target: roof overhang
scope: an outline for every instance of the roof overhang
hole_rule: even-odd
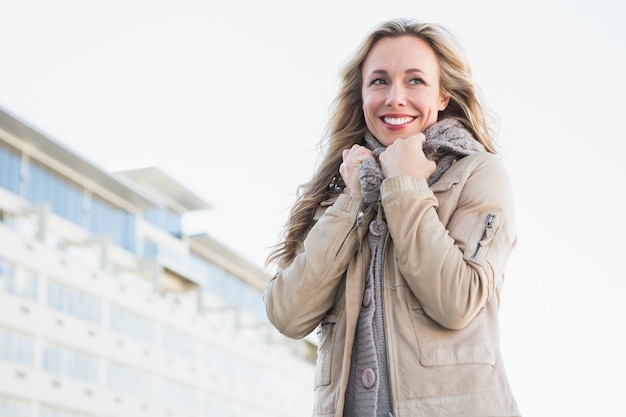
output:
[[[161,199],[168,202],[168,206],[177,207],[178,211],[182,213],[195,210],[205,210],[214,208],[210,204],[177,181],[170,175],[166,173],[161,169],[155,166],[142,167],[118,170],[116,172],[126,177],[155,193]]]

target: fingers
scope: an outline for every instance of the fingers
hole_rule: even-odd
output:
[[[348,162],[353,163],[360,165],[364,159],[369,158],[374,158],[370,150],[360,145],[354,144],[350,149],[346,149],[342,151],[342,156],[344,163]]]
[[[421,132],[403,139],[398,139],[385,150],[380,156],[380,160],[383,173],[386,178],[396,176],[406,175],[427,178],[433,173],[436,168],[436,164],[426,158],[422,148],[426,138]]]
[[[360,167],[364,159],[373,158],[373,156],[370,150],[362,146],[354,144],[350,149],[342,150],[342,157],[343,161],[340,166],[339,169],[340,174],[346,185],[348,193],[355,197],[361,197],[361,191],[360,189],[359,174]]]

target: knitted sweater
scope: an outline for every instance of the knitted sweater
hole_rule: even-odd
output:
[[[383,212],[379,206],[380,188],[383,178],[380,166],[370,159],[365,159],[361,167],[360,178],[364,203],[378,212],[377,217],[369,226],[368,240],[371,252],[370,263],[366,280],[362,305],[357,324],[356,334],[352,352],[352,358],[344,408],[344,417],[385,417],[393,415],[390,401],[389,380],[383,317],[383,308],[382,299],[384,248],[388,234]],[[430,127],[424,132],[426,139],[423,148],[425,155],[437,164],[435,172],[428,180],[429,186],[437,181],[457,159],[475,152],[484,151],[484,147],[455,119],[443,119]],[[367,145],[377,158],[385,149],[369,131],[364,138]]]

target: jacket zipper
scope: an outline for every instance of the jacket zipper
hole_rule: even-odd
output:
[[[487,236],[493,227],[495,220],[496,216],[493,214],[489,213],[486,217],[485,223],[485,227],[482,235],[481,238],[477,244],[475,251],[471,259],[475,260],[481,248],[481,244],[480,244]]]
[[[486,220],[486,227],[487,229],[491,229],[495,220],[495,215],[493,214],[488,214]]]

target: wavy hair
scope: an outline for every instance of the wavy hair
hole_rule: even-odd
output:
[[[496,153],[495,134],[492,128],[496,120],[489,120],[488,114],[481,104],[481,93],[473,81],[470,67],[459,43],[450,30],[441,25],[433,23],[421,23],[412,19],[395,19],[383,22],[373,29],[340,72],[340,87],[330,107],[330,116],[319,149],[322,157],[310,181],[300,186],[298,194],[282,233],[282,242],[277,245],[267,258],[266,266],[275,263],[281,268],[289,265],[302,248],[304,239],[313,223],[313,216],[320,203],[330,198],[331,192],[329,186],[334,178],[339,178],[339,167],[342,161],[342,151],[362,141],[367,129],[362,107],[362,66],[373,46],[381,39],[390,37],[415,36],[427,42],[433,50],[439,62],[440,70],[440,89],[442,94],[451,98],[446,109],[440,112],[438,118],[453,118],[459,120],[489,152]]]

